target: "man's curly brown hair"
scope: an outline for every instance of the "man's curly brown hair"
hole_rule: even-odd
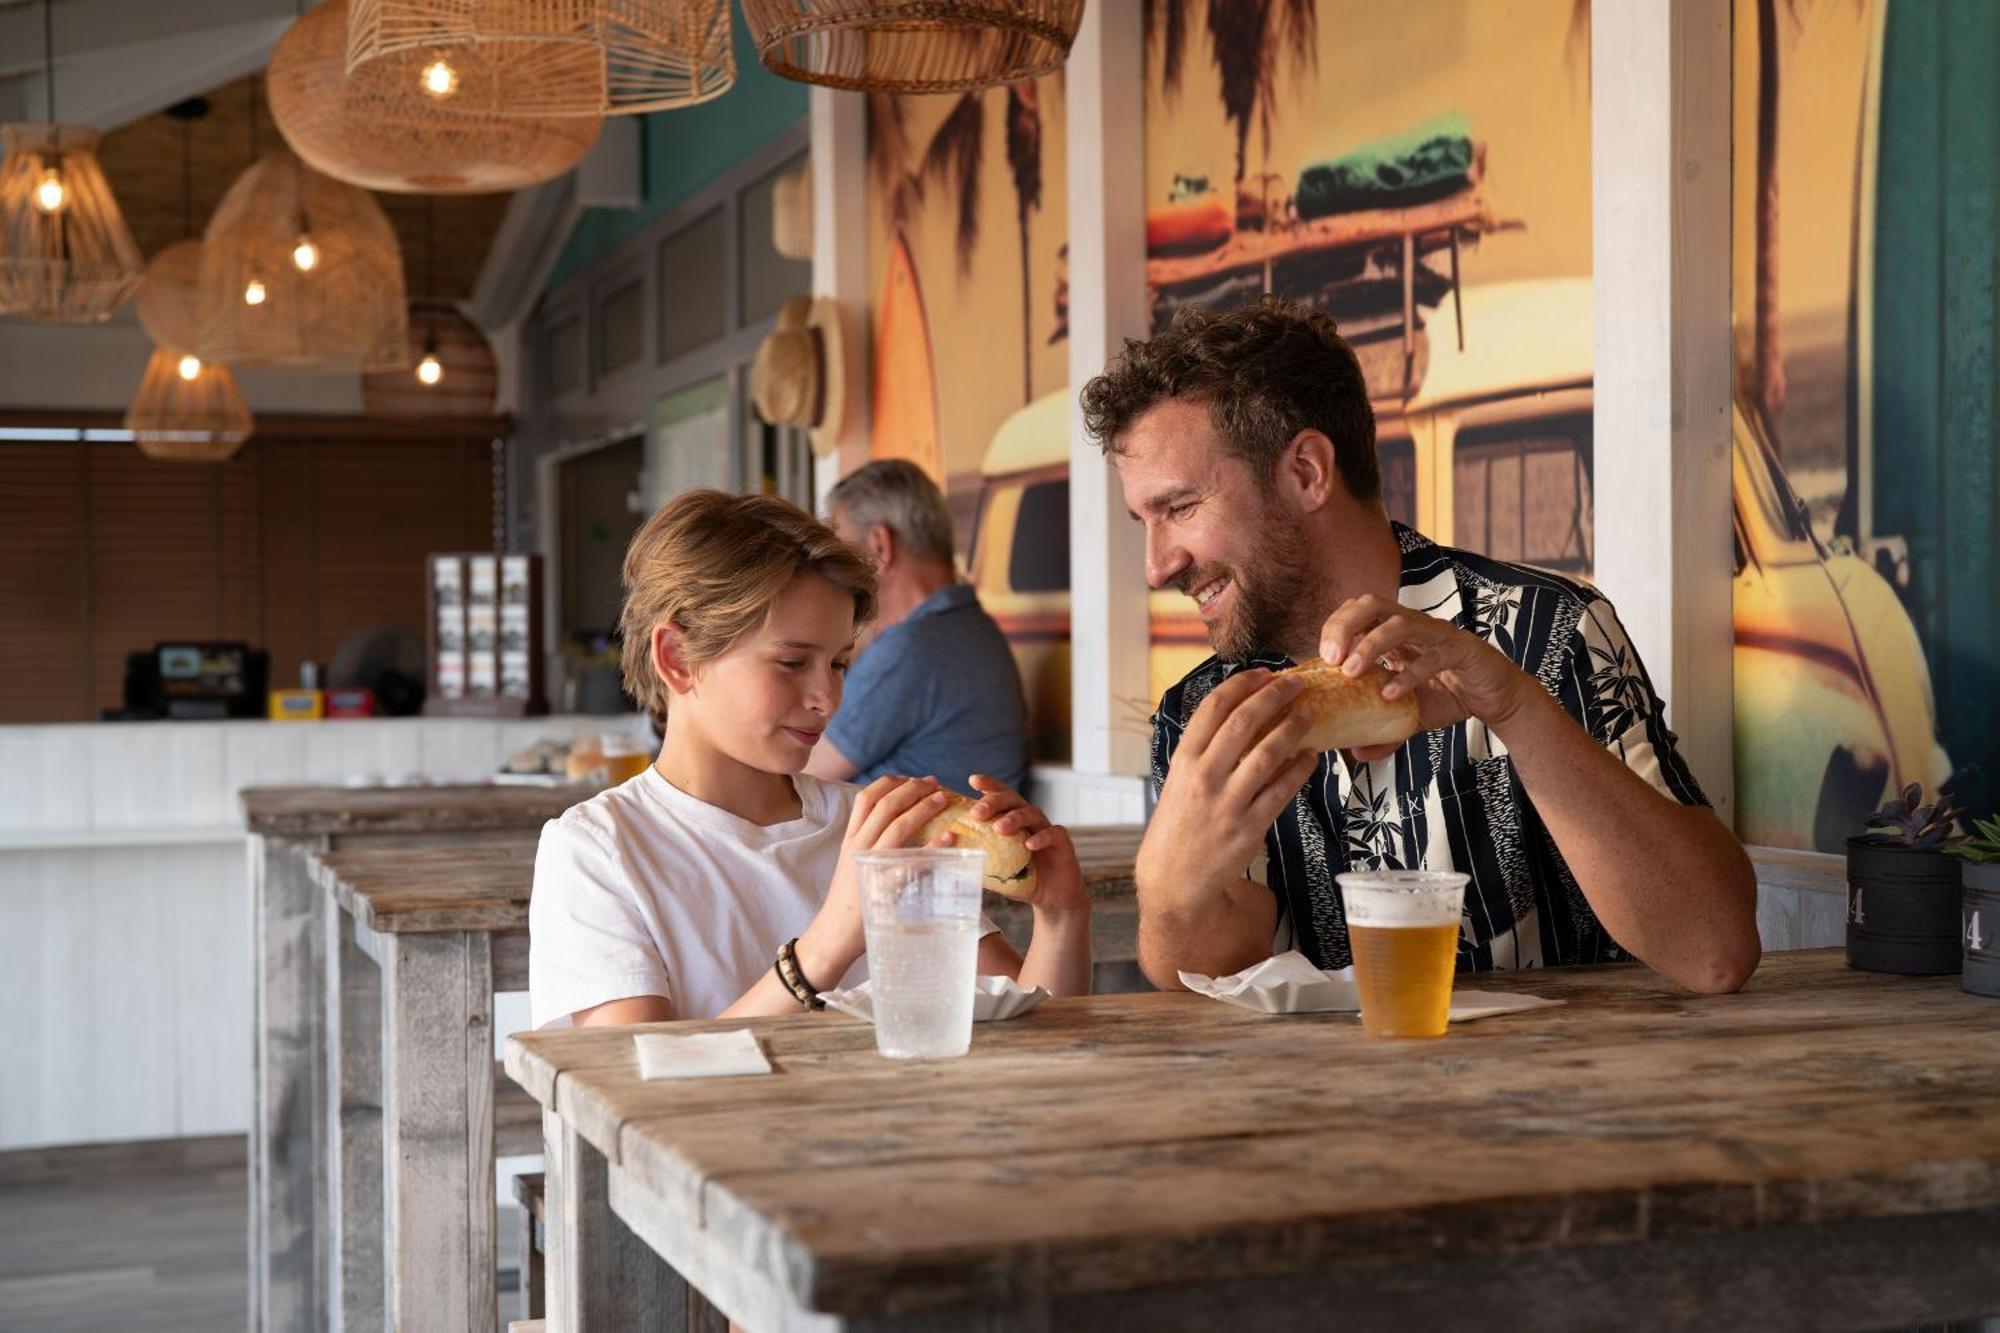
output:
[[[1302,430],[1317,429],[1333,443],[1339,475],[1356,499],[1375,500],[1381,492],[1374,417],[1358,360],[1330,317],[1289,301],[1267,295],[1254,304],[1219,314],[1196,307],[1182,308],[1166,331],[1144,341],[1127,340],[1123,352],[1082,390],[1081,401],[1087,429],[1107,454],[1123,453],[1123,435],[1138,418],[1167,399],[1206,403],[1212,423],[1231,453],[1246,462],[1262,486],[1269,487],[1283,451]]]

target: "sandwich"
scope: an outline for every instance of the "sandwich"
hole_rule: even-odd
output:
[[[1305,713],[1311,725],[1303,741],[1313,751],[1345,750],[1403,742],[1420,729],[1420,708],[1415,694],[1385,700],[1381,690],[1396,674],[1375,664],[1358,676],[1349,677],[1339,667],[1316,658],[1299,663],[1291,672],[1307,678],[1306,688],[1293,705],[1293,711]]]
[[[920,830],[915,845],[928,846],[944,833],[954,834],[954,846],[984,851],[986,859],[982,877],[982,888],[1017,901],[1030,902],[1039,887],[1032,854],[1026,845],[1028,833],[998,834],[989,823],[973,819],[969,812],[977,802],[958,793],[948,792],[949,804]]]

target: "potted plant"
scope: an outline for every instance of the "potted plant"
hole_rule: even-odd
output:
[[[1867,819],[1865,831],[1847,839],[1849,895],[1845,947],[1851,968],[1911,975],[1945,974],[1961,971],[1959,862],[1947,854],[1960,811],[1942,800],[1926,802],[1919,784],[1911,784]]]
[[[1953,844],[1946,850],[1959,860],[1962,878],[1961,933],[1963,952],[1962,986],[1969,993],[2000,997],[2000,816],[1974,821],[1974,835]]]

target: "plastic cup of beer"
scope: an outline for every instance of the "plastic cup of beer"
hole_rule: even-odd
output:
[[[1432,1038],[1444,1035],[1447,1027],[1465,887],[1470,876],[1457,872],[1422,870],[1385,870],[1339,874],[1363,1027],[1369,1035],[1402,1038]]]
[[[985,857],[981,850],[956,848],[901,848],[856,853],[877,1046],[882,1055],[902,1059],[938,1059],[965,1055],[970,1047],[980,928],[981,883]]]
[[[626,735],[606,732],[600,736],[600,748],[607,785],[617,786],[644,772],[652,763],[652,756],[640,742]]]

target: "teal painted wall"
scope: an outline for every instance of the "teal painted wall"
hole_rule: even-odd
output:
[[[551,288],[581,273],[644,228],[651,221],[689,199],[728,170],[808,114],[807,86],[769,73],[758,60],[740,16],[734,23],[735,85],[721,97],[692,108],[647,114],[641,119],[643,205],[636,209],[588,209],[576,224],[551,275]]]
[[[2000,520],[2000,211],[2000,8],[1986,0],[1899,0],[1887,9],[1876,221],[1874,416],[1874,529],[1908,536],[1911,571],[1910,610],[1927,650],[1937,697],[1940,736],[1952,757],[1961,796],[1981,815],[2000,803]]]

